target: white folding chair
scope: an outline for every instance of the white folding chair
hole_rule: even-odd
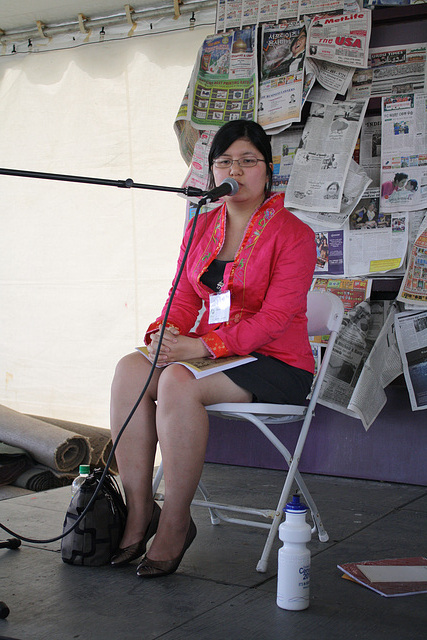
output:
[[[207,406],[209,414],[232,420],[242,420],[251,422],[263,433],[283,457],[288,467],[286,477],[276,509],[259,509],[212,502],[204,485],[200,480],[199,487],[204,500],[193,500],[193,505],[209,508],[212,524],[219,524],[220,520],[245,525],[267,528],[269,530],[262,554],[257,566],[257,572],[265,572],[273,543],[283,516],[283,509],[288,499],[294,479],[297,484],[311,513],[313,521],[313,533],[317,530],[320,541],[326,542],[328,537],[313,499],[298,470],[298,466],[330,357],[335,340],[343,318],[344,308],[340,299],[332,293],[320,291],[309,291],[307,301],[308,332],[310,336],[329,335],[329,339],[313,385],[308,406],[253,403],[223,403]],[[293,455],[267,425],[285,424],[302,420],[302,425]],[[164,471],[161,463],[153,483],[153,492],[157,500],[163,500],[163,495],[157,492]],[[271,522],[241,519],[227,515],[229,512],[244,513],[271,520]]]

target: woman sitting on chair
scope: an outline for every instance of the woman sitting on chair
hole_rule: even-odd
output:
[[[232,177],[240,187],[235,195],[226,196],[222,204],[199,219],[186,263],[171,306],[156,368],[147,390],[121,438],[116,451],[118,466],[126,497],[128,517],[120,547],[110,562],[115,567],[127,564],[145,553],[148,540],[156,534],[149,550],[138,566],[137,575],[145,579],[174,573],[197,533],[190,512],[190,507],[202,472],[208,436],[208,416],[204,406],[224,402],[254,402],[304,404],[312,383],[314,363],[307,333],[306,302],[316,261],[316,246],[312,230],[283,207],[283,194],[271,195],[272,155],[269,139],[262,127],[251,121],[239,120],[227,123],[216,133],[209,156],[209,169],[212,186]],[[114,440],[138,397],[150,371],[151,362],[136,350],[122,359],[117,366],[112,386],[111,431]],[[208,356],[213,358],[251,353],[257,357],[256,361],[199,379],[174,361]],[[153,468],[157,442],[160,446],[164,470],[165,496],[162,510],[153,500],[152,487]],[[145,339],[151,361],[155,357],[166,306],[162,314],[148,329]],[[211,318],[219,295],[226,302],[221,320]],[[191,223],[183,239],[178,268],[188,241]],[[203,302],[206,307],[196,329],[192,332]]]

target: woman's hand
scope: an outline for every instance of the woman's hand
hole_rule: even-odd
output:
[[[210,354],[208,350],[200,339],[180,335],[177,329],[170,327],[164,333],[157,363],[159,365],[165,365],[175,361],[184,360],[209,356]],[[159,344],[160,332],[156,332],[151,335],[151,342],[147,347],[150,360],[153,361]]]
[[[178,330],[172,327],[165,330],[162,341],[162,344],[159,353],[157,364],[160,365],[168,361],[168,355],[170,354],[171,348],[176,341],[179,334]],[[150,361],[153,362],[157,351],[160,339],[160,331],[151,334],[151,341],[147,348]]]

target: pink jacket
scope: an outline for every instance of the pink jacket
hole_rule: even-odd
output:
[[[274,194],[252,215],[234,261],[226,265],[223,291],[229,289],[231,293],[230,321],[214,325],[208,324],[208,311],[203,314],[195,329],[196,320],[203,301],[208,310],[211,291],[199,279],[218,254],[223,244],[226,230],[226,205],[224,204],[199,218],[187,260],[172,303],[167,325],[177,327],[181,334],[199,336],[215,358],[235,354],[243,355],[255,351],[277,358],[293,366],[314,372],[314,362],[307,334],[306,305],[307,293],[311,285],[316,259],[314,231],[283,207],[283,194]],[[161,316],[148,328],[145,338],[146,343],[150,343],[150,334],[161,326],[167,305],[166,303]],[[192,224],[190,222],[182,242],[177,272],[181,264]]]
[[[387,181],[382,184],[381,193],[381,197],[388,199],[393,192],[397,190],[396,184],[395,186],[393,182],[394,181]]]

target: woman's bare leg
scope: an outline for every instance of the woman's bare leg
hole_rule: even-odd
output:
[[[208,435],[208,416],[204,406],[218,402],[251,402],[252,394],[238,386],[222,372],[197,381],[187,369],[179,365],[169,365],[162,373],[158,386],[157,431],[162,455],[165,487],[165,497],[157,533],[148,554],[151,560],[171,560],[178,556],[182,549],[190,521],[190,506],[202,472]]]
[[[155,402],[160,371],[156,369],[148,389],[121,437],[115,453],[121,479],[125,491],[128,514],[125,531],[119,547],[124,548],[141,540],[151,519],[153,506],[152,483],[153,469],[157,442],[156,427],[156,407]],[[112,384],[111,397],[111,433],[114,441],[146,383],[151,366],[150,362],[140,353],[136,352],[123,357],[118,363]]]

